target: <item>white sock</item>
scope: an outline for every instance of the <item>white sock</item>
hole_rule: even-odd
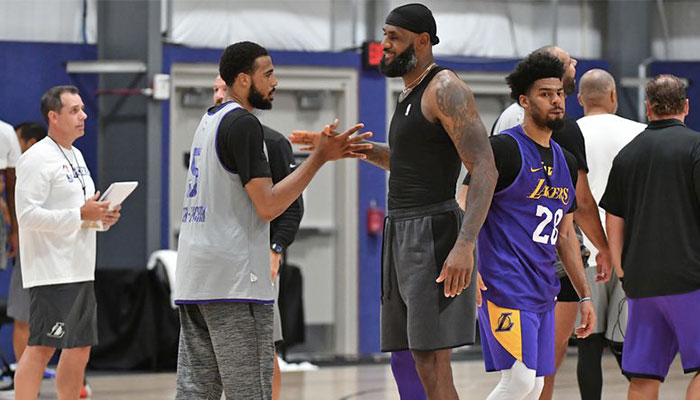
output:
[[[544,384],[544,376],[539,376],[541,377],[536,377],[535,384],[535,385],[531,391],[524,399],[525,400],[538,400],[542,391]]]

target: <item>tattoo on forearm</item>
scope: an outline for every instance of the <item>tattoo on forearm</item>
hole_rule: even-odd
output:
[[[387,144],[375,142],[371,142],[373,145],[373,149],[360,151],[368,157],[364,161],[383,169],[389,170],[390,162],[390,150]]]
[[[492,151],[485,128],[477,112],[473,95],[467,86],[455,81],[456,77],[446,74],[440,76],[436,88],[436,97],[438,109],[443,116],[440,120],[450,136],[461,159],[472,175],[470,186],[467,196],[465,215],[459,238],[471,242],[475,241],[479,231],[484,221],[491,202],[496,183],[497,177]]]

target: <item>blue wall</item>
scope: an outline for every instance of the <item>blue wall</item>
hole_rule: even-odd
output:
[[[97,75],[85,74],[70,76],[65,71],[65,62],[71,60],[91,60],[97,57],[97,47],[88,45],[0,42],[0,86],[3,90],[0,99],[0,119],[15,124],[28,120],[40,120],[39,98],[48,87],[60,84],[72,84],[78,86],[90,117],[87,122],[86,136],[75,143],[83,152],[90,169],[97,177],[97,101],[93,93],[97,86]],[[358,303],[359,313],[359,351],[364,354],[379,352],[379,321],[381,238],[366,233],[366,213],[371,200],[381,207],[386,208],[386,195],[385,172],[361,161],[358,165],[359,192],[358,217],[359,285]],[[386,141],[386,80],[376,70],[362,70],[361,55],[354,52],[331,53],[327,52],[313,53],[286,51],[270,51],[275,65],[286,65],[355,68],[359,71],[359,118],[374,135],[374,141]],[[440,64],[456,71],[506,72],[512,70],[518,59],[497,60],[463,57],[446,57],[437,59]],[[163,45],[163,73],[169,73],[172,62],[198,62],[217,63],[222,49],[196,49],[173,45]],[[169,160],[169,102],[163,103],[163,138],[162,145],[163,163],[162,188],[162,204],[167,205],[169,192],[168,170]],[[607,63],[601,61],[579,60],[577,77],[590,68],[607,68]],[[168,207],[162,207],[162,247],[168,247]],[[0,343],[5,354],[12,354],[9,342],[10,334],[7,327],[0,331]],[[567,113],[576,118],[583,114],[573,95],[567,102]],[[0,271],[0,295],[6,295],[10,273]]]
[[[690,101],[690,111],[685,120],[687,126],[695,130],[700,131],[700,112],[696,110],[700,109],[700,85],[695,80],[700,78],[700,62],[655,62],[650,65],[650,75],[654,76],[660,74],[672,74],[679,77],[688,79],[689,85],[686,89],[687,96]]]
[[[97,87],[97,75],[70,76],[66,71],[64,62],[75,60],[94,60],[97,56],[97,46],[68,44],[21,42],[0,42],[0,119],[14,126],[25,121],[43,121],[40,111],[40,98],[48,88],[58,85],[73,85],[79,88],[88,116],[84,137],[74,143],[83,152],[87,165],[96,181],[97,174],[97,102],[93,92]],[[14,359],[11,343],[12,329],[10,324],[0,328],[0,346],[4,354],[10,359]],[[0,271],[0,297],[7,298],[11,268],[5,271]]]

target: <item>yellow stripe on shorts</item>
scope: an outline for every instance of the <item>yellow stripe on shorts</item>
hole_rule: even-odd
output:
[[[512,356],[518,360],[523,361],[522,350],[522,335],[520,314],[519,310],[504,308],[500,307],[487,300],[489,320],[492,333],[496,339]]]

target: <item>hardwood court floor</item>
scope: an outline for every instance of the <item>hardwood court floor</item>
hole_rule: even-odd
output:
[[[281,400],[395,400],[399,399],[388,363],[345,367],[325,367],[313,372],[284,372]],[[101,372],[89,375],[89,380],[94,392],[92,399],[105,400],[165,400],[174,398],[175,373],[149,374],[110,374]],[[497,373],[484,373],[482,360],[453,362],[453,370],[458,391],[461,399],[484,399],[500,378]],[[605,380],[602,399],[626,399],[627,382],[620,373],[613,357],[607,354],[603,359]],[[554,399],[579,399],[575,372],[576,364],[575,356],[569,355],[558,373]],[[686,386],[692,376],[683,374],[679,359],[676,359],[661,390],[660,399],[684,399]],[[57,399],[52,381],[44,381],[41,391],[40,399]]]

